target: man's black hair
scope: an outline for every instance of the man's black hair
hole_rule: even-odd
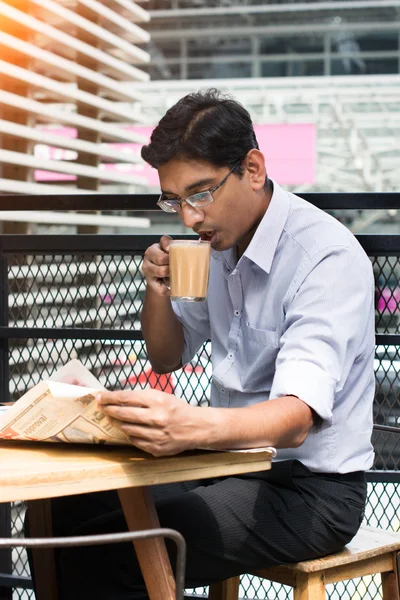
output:
[[[258,149],[258,143],[255,135],[251,118],[247,110],[239,103],[215,89],[211,89],[205,92],[191,93],[182,98],[171,108],[166,113],[152,133],[150,143],[142,148],[141,157],[154,168],[158,168],[173,159],[200,160],[207,162],[217,167],[225,166],[231,168],[240,160],[244,158],[251,149]],[[242,176],[243,170],[240,164],[235,171],[238,176]]]

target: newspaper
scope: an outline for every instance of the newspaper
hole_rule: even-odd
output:
[[[74,359],[57,371],[52,377],[37,384],[12,405],[4,410],[0,410],[0,440],[12,440],[101,444],[131,445],[129,438],[119,429],[113,425],[109,419],[99,408],[95,399],[99,392],[105,389],[101,384],[79,360]],[[234,450],[224,450],[230,452],[270,452],[274,458],[277,450],[271,447],[263,447]]]
[[[42,381],[36,385],[5,411],[0,411],[0,439],[33,441],[132,445],[128,437],[120,430],[114,426],[106,415],[98,409],[98,405],[95,398],[104,388],[79,360],[73,359],[59,370],[48,380]]]

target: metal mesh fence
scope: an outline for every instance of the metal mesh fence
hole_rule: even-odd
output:
[[[130,330],[134,339],[140,328],[139,316],[144,294],[144,284],[141,272],[142,251],[127,255],[63,254],[8,255],[9,326],[28,330],[35,327],[102,329],[115,331],[115,337],[108,339],[35,339],[27,334],[26,339],[16,338],[9,341],[10,394],[13,401],[42,379],[51,376],[55,370],[73,358],[79,358],[106,387],[112,389],[149,386],[182,396],[193,405],[208,404],[211,373],[211,344],[206,343],[193,361],[177,372],[165,375],[158,375],[152,371],[142,339],[122,340],[118,332]],[[398,346],[385,343],[377,345],[375,363],[377,386],[374,414],[376,423],[400,426],[400,351]],[[372,257],[376,283],[376,321],[378,334],[399,333],[400,273],[399,257]],[[396,507],[400,505],[398,483],[370,484],[366,520],[369,524],[400,530]],[[329,597],[333,600],[380,598],[379,578],[364,578],[330,586]],[[400,458],[400,436],[378,432],[374,436],[376,451],[375,469],[398,470]],[[241,598],[272,598],[292,598],[291,589],[252,577],[243,576],[240,591]],[[29,575],[25,552],[18,549],[13,551],[14,574]],[[24,508],[23,502],[12,505],[13,535],[21,531]],[[14,590],[14,598],[33,598],[32,591]],[[206,595],[206,589],[195,590],[197,594]]]
[[[375,281],[376,322],[376,331],[379,333],[400,333],[400,313],[399,309],[400,299],[400,260],[398,256],[377,256],[372,259]]]

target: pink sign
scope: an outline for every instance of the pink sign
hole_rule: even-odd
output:
[[[314,184],[316,176],[316,126],[312,123],[305,124],[271,124],[255,125],[255,131],[261,150],[265,157],[268,175],[283,185]],[[119,173],[139,175],[146,178],[149,187],[159,187],[157,170],[146,164],[138,164],[120,163],[118,164],[107,164],[105,168]],[[42,145],[38,145],[35,149],[35,156],[45,159],[72,160],[76,159],[76,153],[70,150],[65,150]],[[35,177],[37,181],[61,181],[75,180],[76,176],[40,170],[35,170]],[[110,147],[129,153],[140,155],[141,144],[126,143],[110,143]],[[48,129],[44,127],[42,129],[57,135],[68,137],[76,137],[76,130],[72,128]],[[143,127],[135,126],[127,129],[145,137],[149,140],[153,127]]]

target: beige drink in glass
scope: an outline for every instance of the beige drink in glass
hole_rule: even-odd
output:
[[[191,302],[200,302],[205,300],[207,295],[210,261],[210,242],[201,240],[173,240],[169,246],[170,288],[171,299],[176,301]]]

